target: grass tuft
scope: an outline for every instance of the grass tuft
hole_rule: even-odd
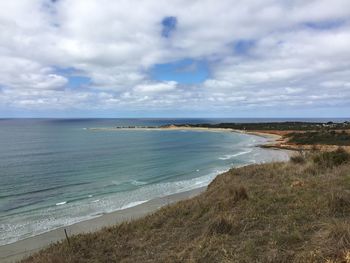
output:
[[[245,188],[241,186],[242,187],[240,187],[234,191],[234,199],[235,201],[244,200],[248,199],[248,195],[246,190]]]
[[[344,260],[350,250],[350,226],[348,221],[340,220],[334,220],[330,222],[321,226],[321,228],[316,234],[312,241],[318,254],[319,258],[325,258],[329,260],[334,260],[334,262],[345,262]]]
[[[299,151],[298,154],[294,155],[290,157],[290,161],[295,164],[304,164],[307,160],[308,155],[307,154],[305,151]]]
[[[229,234],[232,232],[233,228],[233,226],[230,221],[226,218],[222,216],[218,216],[220,217],[214,219],[210,224],[208,229],[208,233],[209,235],[222,234]]]
[[[350,193],[348,192],[343,191],[339,192],[337,191],[333,191],[329,196],[328,200],[328,204],[331,214],[337,216],[346,216],[350,214]]]
[[[294,156],[293,155],[290,159],[292,163],[298,164],[302,164],[305,163],[306,160],[304,156],[298,155]]]

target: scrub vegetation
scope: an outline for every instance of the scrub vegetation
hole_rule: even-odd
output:
[[[320,131],[300,133],[290,133],[286,135],[286,137],[290,143],[300,144],[305,145],[317,145],[315,144],[327,145],[350,146],[350,133],[346,132],[345,130],[339,131],[332,130],[330,131]]]
[[[308,122],[269,122],[263,123],[265,122],[253,123],[225,123],[211,124],[207,123],[197,124],[177,124],[167,125],[161,126],[165,128],[170,126],[177,127],[182,127],[205,128],[221,128],[242,130],[251,131],[263,130],[268,131],[315,131],[338,130],[343,130],[350,129],[350,122],[346,121],[347,122],[340,123],[326,122],[328,123]]]

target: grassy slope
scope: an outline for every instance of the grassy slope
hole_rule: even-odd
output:
[[[22,262],[180,262],[325,262],[329,259],[345,262],[345,258],[350,256],[350,233],[350,163],[332,166],[332,157],[326,156],[317,157],[297,158],[287,163],[274,163],[249,166],[232,170],[219,176],[211,183],[206,192],[197,197],[161,209],[155,213],[137,221],[126,223],[91,234],[79,235],[71,238],[71,247],[65,242],[56,244]]]

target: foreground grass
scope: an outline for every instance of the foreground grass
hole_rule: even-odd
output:
[[[249,166],[232,170],[217,177],[209,186],[206,192],[194,198],[165,207],[153,214],[139,220],[104,229],[96,233],[73,236],[70,241],[70,247],[66,242],[58,243],[34,255],[22,262],[181,262],[350,262],[350,157],[345,152],[340,152],[324,154],[320,153],[309,156],[301,155],[288,162],[273,163]]]

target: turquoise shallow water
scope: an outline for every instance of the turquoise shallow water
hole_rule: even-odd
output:
[[[151,199],[204,186],[210,183],[217,174],[231,167],[268,160],[272,158],[266,151],[254,146],[265,141],[264,138],[228,132],[170,131],[93,131],[85,128],[98,127],[112,127],[120,125],[157,125],[169,123],[169,120],[33,120],[0,120],[0,245],[6,244],[60,227],[101,215],[105,213],[136,205]],[[177,120],[180,124],[185,120]]]

